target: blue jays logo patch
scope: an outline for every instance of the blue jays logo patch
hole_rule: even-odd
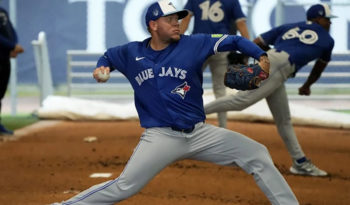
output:
[[[190,89],[190,86],[186,84],[188,83],[185,80],[185,82],[178,86],[173,90],[172,89],[171,93],[176,94],[177,94],[183,99],[185,98],[186,94]]]
[[[154,17],[156,17],[160,14],[159,13],[158,9],[154,9],[156,10],[152,10],[154,11],[152,12]]]

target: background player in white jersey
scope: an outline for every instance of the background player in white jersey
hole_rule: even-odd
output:
[[[145,128],[140,140],[125,168],[118,178],[94,186],[63,203],[67,205],[102,205],[113,204],[123,200],[135,194],[140,190],[158,173],[169,164],[184,158],[205,161],[228,166],[239,166],[254,177],[258,185],[265,194],[272,204],[297,205],[298,201],[285,180],[276,168],[266,148],[262,145],[238,133],[205,123],[205,116],[202,96],[203,92],[202,85],[203,76],[202,67],[204,61],[211,55],[217,52],[238,49],[248,55],[260,60],[261,67],[268,73],[269,67],[269,62],[265,52],[256,45],[248,40],[238,36],[199,34],[190,36],[180,35],[178,20],[189,14],[187,10],[177,11],[173,5],[167,0],[162,0],[151,5],[146,12],[146,23],[151,34],[151,38],[146,39],[142,42],[134,42],[108,49],[98,62],[94,74],[95,79],[100,83],[106,80],[99,78],[99,72],[118,70],[129,80],[135,92],[135,104],[140,120],[141,126]]]
[[[193,34],[199,33],[214,34],[236,34],[236,27],[242,36],[249,39],[249,35],[246,23],[246,18],[242,11],[240,4],[238,0],[188,0],[184,8],[190,11],[189,15],[182,20],[180,26],[180,32],[183,33],[187,30],[191,17],[194,17],[194,25]],[[212,75],[212,81],[213,91],[216,98],[222,97],[226,95],[226,88],[223,82],[224,76],[228,63],[227,57],[229,52],[222,52],[208,58],[203,67],[203,71],[208,65]],[[218,123],[220,127],[226,127],[227,119],[226,112],[218,112]]]
[[[293,77],[304,65],[313,60],[317,60],[307,80],[299,90],[300,95],[311,95],[310,86],[317,81],[331,59],[331,55],[334,44],[334,41],[330,35],[329,30],[332,16],[328,5],[324,4],[317,4],[310,7],[307,12],[307,21],[279,26],[267,32],[262,34],[253,41],[267,51],[271,64],[269,77],[257,90],[241,91],[234,95],[223,97],[205,105],[205,111],[207,114],[217,112],[233,110],[239,111],[244,109],[264,98],[265,98],[273,116],[279,132],[293,160],[293,165],[289,170],[294,174],[298,174],[316,176],[327,176],[326,172],[316,167],[305,155],[301,148],[292,126],[290,112],[284,83],[289,77]],[[274,45],[274,49],[269,50],[269,45]]]

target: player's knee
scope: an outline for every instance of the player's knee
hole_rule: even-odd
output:
[[[232,110],[236,111],[240,111],[245,109],[251,105],[252,104],[249,99],[247,99],[244,97],[241,98],[236,96],[237,95],[232,95],[229,97],[231,97],[230,101],[227,103],[229,103],[231,108],[232,108]]]
[[[137,193],[141,190],[142,186],[137,184],[138,183],[132,183],[122,179],[119,179],[115,185],[116,185],[120,193],[121,198],[124,199],[128,198],[136,194]]]
[[[256,157],[259,158],[266,158],[270,156],[269,153],[269,152],[265,145],[262,144],[257,142],[257,143],[254,144],[255,147],[254,148],[256,152],[255,153]]]
[[[250,163],[251,166],[249,166],[254,168],[249,172],[255,173],[260,172],[269,167],[273,165],[273,162],[270,155],[268,150],[264,145],[257,143],[255,145],[255,150],[254,155],[251,160]]]

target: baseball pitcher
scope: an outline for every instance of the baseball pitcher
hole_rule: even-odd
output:
[[[238,166],[253,176],[257,184],[272,204],[297,205],[298,201],[285,180],[276,168],[266,148],[262,145],[239,133],[205,123],[205,116],[202,96],[203,92],[202,85],[203,78],[202,65],[208,57],[222,51],[238,50],[261,61],[259,65],[264,72],[269,73],[269,62],[265,52],[253,43],[239,36],[201,34],[188,36],[180,35],[179,24],[178,20],[189,14],[187,10],[177,11],[171,2],[163,0],[150,5],[146,13],[146,24],[152,36],[141,42],[133,42],[108,49],[98,61],[94,74],[95,79],[100,82],[104,82],[106,78],[100,79],[100,73],[117,70],[124,74],[134,88],[135,102],[141,125],[145,129],[138,144],[123,171],[116,179],[99,184],[92,187],[64,202],[55,204],[74,205],[102,205],[113,204],[126,199],[140,191],[150,180],[169,164],[182,159],[189,159],[205,161],[227,166]]]

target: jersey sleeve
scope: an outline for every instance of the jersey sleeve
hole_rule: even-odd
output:
[[[207,34],[197,33],[199,34],[188,35],[190,36],[184,35],[181,37],[186,39],[186,46],[190,45],[193,47],[194,51],[193,55],[198,55],[196,54],[200,53],[200,55],[205,57],[205,58],[211,55],[215,54],[214,48],[215,44],[219,38],[217,37],[212,37],[217,35],[219,34]]]
[[[237,50],[244,54],[252,57],[258,60],[261,55],[266,54],[266,52],[264,51],[254,43],[243,37],[234,35],[223,35],[216,43],[214,47],[214,52],[230,51],[234,51]]]
[[[239,0],[233,0],[232,3],[233,4],[231,8],[232,9],[233,19],[236,21],[241,19],[245,19],[246,17],[243,12],[241,6],[239,2]]]
[[[17,36],[16,32],[13,27],[10,21],[4,22],[2,17],[1,19],[0,17],[0,41],[1,48],[10,51],[14,49],[17,43]],[[6,30],[10,29],[10,31],[7,31],[12,35],[11,38],[13,40],[11,40],[3,34],[1,32]],[[0,8],[0,12],[3,13],[8,19],[8,15],[6,11]],[[9,25],[6,25],[7,24]]]
[[[320,60],[325,61],[323,62],[327,62],[331,61],[332,49],[333,51],[334,45],[334,41],[331,37],[331,43],[330,41],[329,49],[324,52],[320,58]]]
[[[194,11],[193,4],[192,6],[192,1],[190,0],[188,2],[187,0],[186,6],[185,4],[184,9],[186,9],[192,12]]]
[[[103,56],[100,57],[97,63],[97,67],[103,66],[106,67],[110,67],[111,71],[117,70],[124,74],[125,74],[125,67],[126,69],[125,62],[125,53],[127,53],[127,47],[125,46],[118,46],[116,47],[110,48],[105,52]]]
[[[279,36],[283,31],[283,27],[281,26],[278,27],[276,27],[266,32],[261,34],[259,37],[262,41],[263,40],[264,45],[274,45],[275,42]]]
[[[9,51],[13,50],[15,48],[16,44],[16,42],[12,41],[9,40],[0,34],[0,42],[1,48],[3,48]]]

